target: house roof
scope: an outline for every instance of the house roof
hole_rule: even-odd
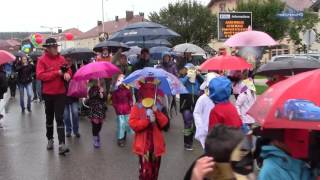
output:
[[[210,0],[210,1],[207,6],[209,8],[211,8],[214,4],[215,3],[221,0]]]
[[[294,10],[301,11],[302,11],[307,8],[310,8],[314,2],[314,0],[284,0],[287,5],[288,6],[294,9]]]
[[[139,15],[135,15],[131,20],[127,21],[126,18],[122,18],[117,21],[110,21],[104,22],[104,31],[111,34],[118,31],[123,28],[130,24],[144,21],[144,17]],[[85,39],[89,38],[96,37],[102,32],[102,25],[98,26],[97,26],[86,32],[78,36],[76,39]]]
[[[21,42],[18,41],[14,39],[10,39],[5,41],[11,46],[17,46],[21,45]]]
[[[81,35],[82,33],[83,35],[83,32],[76,28],[71,28],[66,30],[65,30],[61,33],[70,33],[74,35],[76,37]]]
[[[1,40],[0,38],[0,49],[7,50],[11,50],[16,48],[14,47],[17,47],[21,45],[22,44],[18,41],[13,39],[7,40]]]
[[[316,0],[311,7],[312,8],[319,8],[320,6],[320,0]]]

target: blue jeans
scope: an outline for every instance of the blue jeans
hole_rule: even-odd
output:
[[[34,96],[34,99],[37,99],[42,100],[41,93],[41,81],[39,80],[34,79],[32,83]]]
[[[64,121],[66,128],[66,133],[71,135],[72,129],[74,134],[78,134],[79,130],[79,105],[78,101],[74,102],[70,103],[72,104],[67,104],[65,105],[64,116]]]
[[[31,109],[31,105],[32,91],[32,83],[27,83],[29,84],[18,84],[20,95],[20,105],[22,109],[25,109],[24,96],[24,89],[26,89],[27,95],[27,108],[30,109]]]
[[[40,80],[36,80],[36,94],[38,95],[38,99],[41,100],[42,100],[42,91],[41,93],[42,89],[42,82]]]

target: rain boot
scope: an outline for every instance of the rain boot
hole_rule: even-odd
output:
[[[94,136],[93,139],[93,144],[95,148],[100,148],[99,137],[98,136]]]
[[[52,150],[54,146],[54,142],[53,139],[50,139],[49,141],[48,139],[47,150]]]
[[[64,144],[60,144],[59,147],[59,155],[64,155],[70,151],[68,147]]]
[[[118,139],[118,146],[121,147],[125,147],[125,139],[124,138],[122,139]]]

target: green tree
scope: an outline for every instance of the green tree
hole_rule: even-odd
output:
[[[291,39],[298,47],[296,48],[300,51],[305,48],[306,48],[303,44],[303,42],[301,38],[300,33],[310,29],[314,29],[315,25],[320,22],[317,14],[309,11],[307,10],[304,11],[304,16],[302,19],[298,20],[292,21],[289,29],[289,34]]]
[[[252,12],[252,18],[253,16],[252,22],[253,27],[252,27],[254,30],[263,31],[267,33],[275,39],[280,39],[284,37],[285,37],[286,33],[287,33],[290,22],[291,21],[286,20],[282,20],[277,17],[278,13],[284,10],[285,6],[285,4],[280,0],[251,0],[247,1],[240,1],[237,5],[236,11],[243,12]]]
[[[217,31],[217,20],[216,16],[211,13],[209,9],[205,6],[196,1],[190,1],[185,0],[174,3],[170,3],[166,8],[161,9],[159,13],[153,12],[149,15],[149,19],[154,22],[159,23],[168,27],[175,31],[182,36],[173,40],[173,44],[176,44],[188,42],[196,44],[200,46],[204,46],[208,44],[210,40],[216,37]]]

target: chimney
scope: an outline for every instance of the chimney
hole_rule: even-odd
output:
[[[102,21],[97,21],[97,26],[101,26],[102,25]]]
[[[133,19],[134,15],[133,11],[126,11],[126,21],[129,21]]]
[[[139,16],[142,17],[144,17],[144,13],[143,12],[139,12]]]
[[[58,33],[62,33],[63,32],[61,28],[58,28]]]
[[[115,16],[115,21],[118,22],[119,20],[119,16]]]

